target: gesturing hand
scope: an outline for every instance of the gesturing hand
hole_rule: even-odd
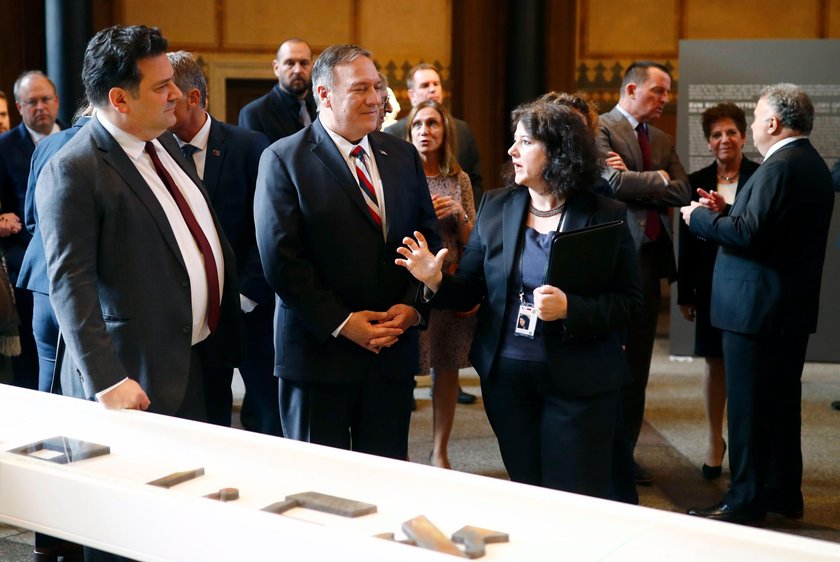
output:
[[[699,187],[696,191],[700,197],[699,204],[715,212],[720,212],[725,208],[726,204],[724,197],[719,192],[713,191],[708,192]]]
[[[381,348],[392,345],[403,332],[403,328],[395,327],[394,323],[388,325],[387,321],[392,318],[387,312],[359,311],[351,314],[348,320],[342,328],[340,334],[358,345],[375,353],[379,353]]]
[[[698,201],[692,201],[689,205],[681,207],[680,210],[683,219],[686,225],[690,225],[690,219],[691,215],[697,208],[702,206]]]
[[[566,294],[558,288],[550,285],[544,285],[534,289],[534,307],[538,317],[544,321],[552,321],[566,318],[568,313],[568,302]]]
[[[443,248],[435,256],[429,251],[426,239],[420,232],[414,231],[416,241],[408,236],[403,239],[404,246],[397,248],[397,252],[406,259],[397,258],[394,264],[405,267],[419,281],[423,283],[430,289],[436,292],[442,280],[442,265],[448,250]]]

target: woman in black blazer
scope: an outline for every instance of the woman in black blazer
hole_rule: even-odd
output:
[[[691,233],[684,221],[679,221],[678,303],[682,314],[686,319],[695,323],[695,337],[694,354],[705,359],[704,396],[708,425],[708,443],[705,461],[702,467],[702,476],[710,480],[720,477],[726,446],[722,433],[723,417],[727,399],[721,331],[711,325],[710,312],[712,277],[718,247],[716,243],[700,239]],[[689,181],[694,191],[693,200],[698,200],[702,193],[714,191],[722,197],[728,205],[732,204],[738,191],[758,167],[757,163],[743,157],[742,151],[746,138],[746,118],[743,110],[731,102],[724,102],[705,110],[702,116],[702,128],[711,153],[716,157],[712,164],[689,175]]]
[[[514,142],[510,150],[515,185],[485,193],[472,234],[455,275],[441,274],[445,250],[431,255],[421,234],[404,240],[397,263],[408,268],[425,285],[423,298],[430,299],[434,307],[468,310],[481,302],[470,359],[480,376],[486,411],[497,438],[505,465],[513,481],[636,503],[630,449],[621,416],[619,389],[630,377],[621,346],[621,333],[641,307],[637,257],[629,230],[623,226],[618,258],[609,289],[596,297],[566,294],[559,288],[543,284],[550,242],[556,229],[566,231],[625,218],[627,210],[622,203],[592,194],[589,190],[599,177],[599,165],[593,136],[576,110],[540,100],[519,107],[513,112]],[[525,329],[517,327],[523,314],[532,318]]]

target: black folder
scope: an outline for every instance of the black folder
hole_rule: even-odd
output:
[[[611,284],[618,261],[619,249],[624,233],[624,221],[617,220],[566,232],[557,232],[552,239],[550,253],[545,276],[545,284],[557,287],[566,293],[584,296],[593,296],[604,293]]]

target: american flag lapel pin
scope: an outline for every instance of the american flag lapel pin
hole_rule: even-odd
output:
[[[214,149],[212,150],[212,154],[215,158],[216,157],[220,156],[221,152],[219,149]]]

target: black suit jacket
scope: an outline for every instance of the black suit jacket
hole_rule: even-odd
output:
[[[25,202],[31,161],[35,146],[23,122],[0,136],[0,213],[13,212],[24,222]],[[15,285],[25,251],[31,238],[29,231],[24,228],[18,233],[8,237],[0,238],[0,243],[5,253],[10,280]],[[60,128],[65,128],[59,123]]]
[[[95,118],[72,138],[47,164],[39,178],[36,193],[40,231],[43,238],[50,281],[51,300],[61,331],[56,367],[64,394],[86,399],[128,377],[135,379],[149,396],[152,412],[173,415],[183,402],[188,382],[192,349],[192,313],[188,274],[165,211],[124,150]],[[225,267],[220,321],[217,331],[198,345],[207,366],[236,365],[243,350],[234,256],[211,209],[223,248]],[[198,176],[188,166],[174,138],[168,132],[157,139],[202,190]]]
[[[629,372],[621,345],[621,333],[640,310],[642,301],[639,279],[638,260],[630,230],[625,227],[618,262],[610,291],[594,298],[568,294],[568,316],[566,320],[545,323],[545,343],[551,372],[558,389],[572,396],[589,396],[618,389],[629,379]],[[526,187],[493,190],[485,194],[478,212],[476,223],[455,275],[447,275],[431,302],[434,307],[467,310],[481,302],[470,359],[481,378],[489,378],[498,353],[503,330],[513,330],[513,326],[503,326],[509,292],[515,289],[517,264],[515,258],[522,234],[530,197]],[[626,205],[588,192],[568,202],[566,209],[565,230],[573,230],[609,221],[626,219]]]
[[[822,269],[834,200],[830,173],[824,161],[807,139],[798,139],[783,147],[766,159],[742,189],[728,214],[719,214],[700,207],[691,214],[690,231],[721,245],[714,270],[711,310],[712,324],[721,329],[738,333],[777,335],[788,333],[811,333],[816,330]]]
[[[718,248],[714,242],[699,239],[689,231],[688,227],[682,219],[679,223],[678,282],[678,304],[683,305],[694,305],[705,306],[707,311],[710,303],[713,270]],[[693,191],[692,200],[698,201],[697,187],[708,191],[717,189],[717,164],[714,162],[709,166],[693,173],[688,178]],[[756,162],[742,157],[736,194],[739,193],[748,180],[759,166]]]
[[[342,336],[331,335],[352,312],[364,310],[385,311],[396,303],[413,304],[417,284],[406,270],[393,263],[403,239],[418,230],[428,236],[433,247],[440,246],[437,223],[419,155],[413,145],[376,131],[367,136],[383,183],[387,237],[371,218],[356,179],[318,118],[312,125],[269,146],[261,159],[254,207],[258,246],[267,280],[278,296],[275,323],[276,375],[287,379],[318,382],[358,381],[365,373],[378,370],[389,376],[411,376],[418,363],[417,327],[407,330],[396,344],[375,355]]]
[[[246,105],[240,112],[238,120],[239,126],[264,134],[272,143],[279,139],[293,134],[300,130],[303,126],[300,120],[299,106],[290,94],[286,94],[280,90],[279,85],[275,85],[270,92]],[[314,120],[316,116],[316,104],[311,92],[309,92],[305,100],[309,111],[310,117]]]
[[[253,202],[260,157],[269,144],[265,135],[240,127],[224,123],[212,118],[207,146],[203,181],[211,204],[218,217],[223,230],[236,255],[236,267],[240,293],[259,304],[273,304],[273,293],[264,278],[256,242],[253,212]]]

